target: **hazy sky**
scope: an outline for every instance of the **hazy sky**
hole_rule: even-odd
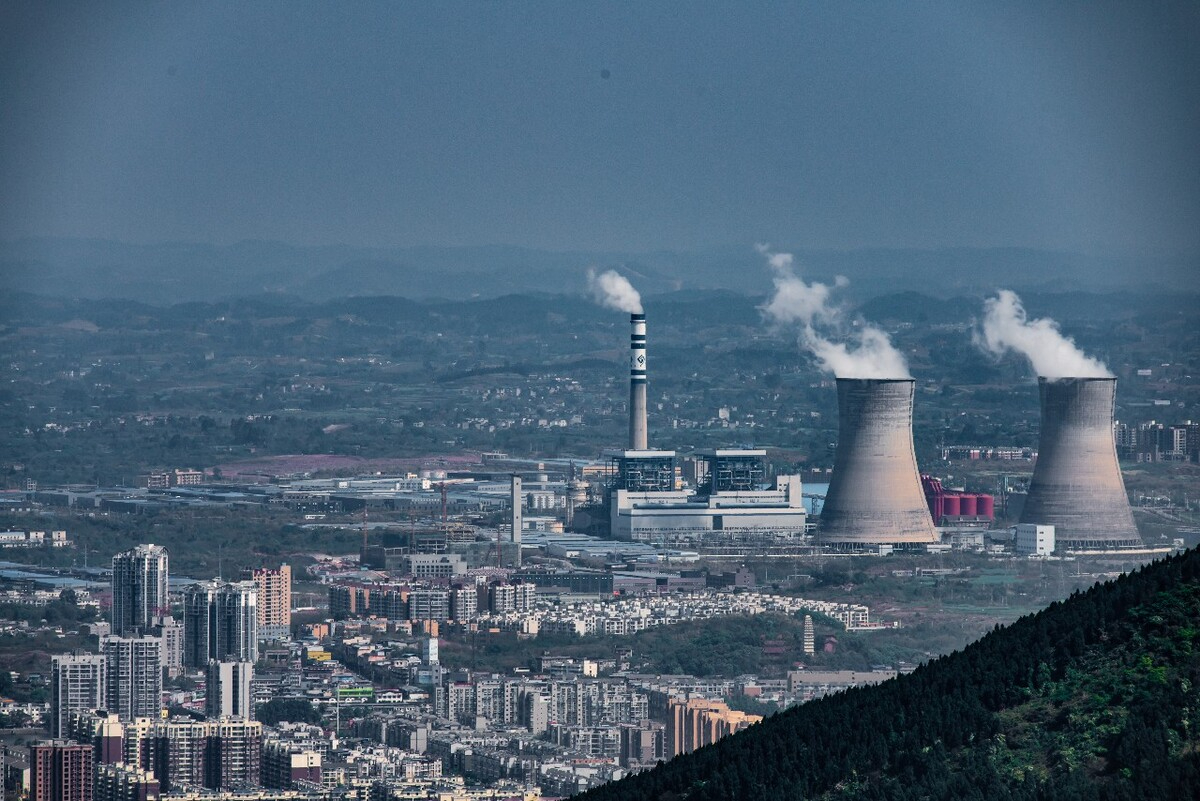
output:
[[[1200,4],[1194,3],[633,3],[19,3],[0,3],[0,238],[46,235],[226,243],[246,238],[372,245],[507,243],[555,249],[684,250],[767,241],[790,247],[1013,245],[1102,253],[1154,250],[1200,252]]]

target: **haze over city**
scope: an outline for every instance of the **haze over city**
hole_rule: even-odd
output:
[[[1200,784],[1200,648],[1194,647],[1200,579],[1200,11],[1197,3],[381,3],[4,3],[0,14],[0,801],[665,801],[777,798],[1061,801],[1195,798]]]
[[[7,112],[0,136],[0,236],[226,244],[245,239],[370,246],[507,244],[562,251],[691,251],[768,241],[785,248],[1025,247],[1103,255],[1198,251],[1200,140],[1200,11],[1191,3],[835,4],[707,3],[699,7],[602,3],[380,4],[5,4],[0,21],[0,100]]]

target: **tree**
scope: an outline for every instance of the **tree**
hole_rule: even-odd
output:
[[[283,721],[317,724],[321,723],[321,713],[311,702],[305,699],[291,698],[275,698],[256,707],[256,719],[268,725],[275,725]]]

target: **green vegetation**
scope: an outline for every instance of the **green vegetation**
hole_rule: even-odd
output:
[[[12,549],[4,553],[6,559],[40,565],[64,567],[83,564],[86,548],[88,565],[99,566],[110,564],[112,555],[141,543],[154,543],[167,547],[172,576],[189,576],[200,579],[217,575],[236,576],[243,568],[275,565],[287,560],[298,574],[310,561],[303,556],[314,552],[356,553],[362,536],[352,526],[345,529],[307,529],[295,524],[295,517],[275,510],[206,508],[201,511],[167,510],[142,514],[72,514],[64,511],[36,516],[36,520],[12,514],[0,516],[0,528],[58,528],[68,531],[75,548]]]
[[[509,633],[443,636],[439,654],[444,664],[505,673],[516,667],[534,667],[532,654],[550,653],[556,655],[600,660],[613,658],[619,648],[633,649],[631,667],[634,671],[661,674],[689,674],[702,677],[752,674],[780,676],[798,660],[813,666],[842,669],[866,669],[875,664],[893,665],[898,661],[923,661],[928,655],[925,651],[896,642],[901,637],[910,638],[905,630],[888,630],[866,633],[845,632],[837,622],[815,615],[818,642],[823,642],[826,635],[837,635],[836,652],[803,655],[803,619],[767,613],[754,616],[733,616],[699,620],[648,629],[631,636],[576,637],[568,635],[541,636],[531,641]]]
[[[63,300],[21,295],[0,315],[0,353],[13,379],[0,389],[0,483],[129,482],[150,469],[222,467],[229,476],[243,460],[290,454],[417,460],[470,450],[500,450],[523,455],[589,455],[620,440],[625,418],[612,393],[621,376],[622,318],[579,296],[515,295],[470,301],[416,301],[393,297],[330,298],[310,303],[280,296],[158,306],[114,300]],[[836,434],[836,399],[817,369],[788,339],[764,330],[757,297],[729,293],[684,292],[649,298],[654,310],[655,390],[672,399],[662,410],[652,403],[650,426],[675,450],[730,444],[745,435],[707,425],[721,406],[732,410],[734,424],[754,423],[753,439],[771,445],[774,467],[830,466]],[[921,385],[914,430],[921,467],[938,466],[938,446],[954,442],[1035,445],[1037,391],[1022,360],[983,360],[962,328],[937,325],[953,320],[964,326],[979,298],[942,299],[908,293],[871,299],[871,318],[891,328]],[[1130,423],[1159,414],[1148,402],[1168,392],[1179,420],[1197,417],[1196,358],[1197,303],[1195,293],[1123,292],[1108,294],[1040,294],[1029,299],[1031,315],[1049,314],[1062,322],[1084,348],[1103,356],[1121,376],[1122,419]],[[955,464],[952,471],[1028,472],[1029,464]],[[973,490],[995,491],[999,475],[958,475]],[[1133,368],[1160,364],[1169,355],[1174,365],[1148,379],[1136,377]],[[536,421],[577,417],[581,425],[540,427]],[[1193,476],[1170,493],[1181,499],[1197,484]]]
[[[724,699],[727,706],[731,709],[749,714],[765,717],[775,714],[779,711],[779,705],[771,701],[761,701],[754,697],[742,695],[733,695]]]
[[[49,680],[52,656],[74,650],[96,650],[97,639],[91,635],[71,634],[59,634],[47,631],[31,633],[0,634],[0,694],[18,701],[43,703],[49,701]],[[8,684],[10,670],[22,674],[23,680]],[[45,682],[30,682],[29,673],[40,674]]]
[[[302,699],[284,698],[275,698],[256,707],[255,718],[267,725],[276,725],[283,721],[317,724],[321,723],[321,713],[310,701]]]
[[[63,626],[67,627],[92,622],[97,619],[96,608],[91,606],[83,607],[76,604],[74,592],[68,589],[62,592],[59,599],[43,606],[12,603],[0,604],[0,620],[7,620],[37,624],[44,623],[51,626]]]
[[[584,794],[595,801],[667,801],[755,798],[864,799],[1145,799],[1192,798],[1200,782],[1200,736],[1190,718],[1200,701],[1200,652],[1195,617],[1200,605],[1200,552],[1194,549],[1063,601],[894,681],[833,696],[781,713],[742,733],[647,772]]]

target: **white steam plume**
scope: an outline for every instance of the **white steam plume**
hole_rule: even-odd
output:
[[[1061,334],[1055,321],[1045,318],[1029,321],[1020,298],[1011,290],[999,290],[996,297],[985,300],[985,312],[981,331],[976,331],[974,338],[977,345],[998,357],[1010,349],[1025,355],[1038,376],[1054,379],[1071,377],[1084,378],[1112,377],[1112,372],[1100,361],[1088,356],[1078,349],[1073,340]]]
[[[867,324],[857,335],[858,345],[833,342],[817,334],[808,326],[801,339],[817,358],[822,368],[841,378],[872,379],[911,379],[905,358],[891,343],[887,333]]]
[[[848,279],[838,275],[833,287],[817,282],[809,284],[794,273],[792,254],[771,252],[767,245],[758,245],[757,249],[765,256],[774,273],[775,292],[762,310],[770,319],[780,324],[801,326],[800,343],[816,357],[822,368],[841,378],[878,379],[911,379],[905,358],[891,343],[886,333],[873,326],[863,324],[852,338],[858,342],[836,342],[817,329],[844,328],[844,312],[830,301],[832,290],[848,285]]]
[[[836,318],[838,310],[830,304],[831,287],[821,283],[808,284],[795,274],[793,268],[794,259],[791,253],[772,253],[767,246],[760,244],[755,247],[765,256],[774,273],[775,293],[762,310],[773,320],[782,324],[800,324],[810,327],[819,317],[829,322]],[[839,288],[849,283],[843,276],[838,276],[835,283]]]
[[[604,306],[632,314],[644,313],[640,295],[627,279],[614,270],[608,270],[598,275],[592,270],[588,270],[588,277],[589,288],[597,302]]]

